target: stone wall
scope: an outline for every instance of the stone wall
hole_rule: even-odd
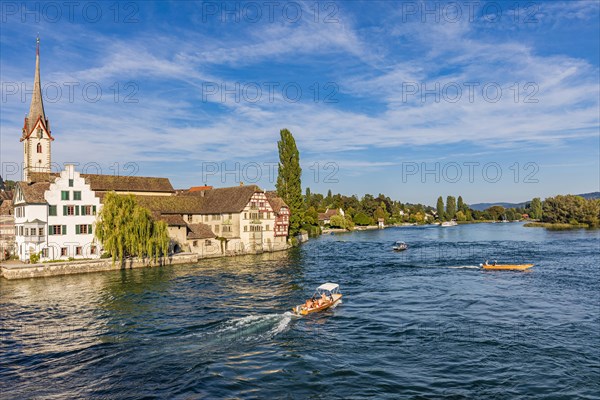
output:
[[[199,255],[191,253],[180,253],[166,258],[159,258],[155,264],[147,259],[132,259],[126,260],[122,263],[116,262],[113,264],[112,259],[89,260],[52,263],[43,263],[30,265],[26,264],[13,265],[5,264],[0,267],[2,277],[6,279],[20,279],[56,276],[74,274],[95,272],[126,269],[150,267],[162,265],[167,265],[197,263]]]

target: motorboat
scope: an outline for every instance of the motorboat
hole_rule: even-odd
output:
[[[324,283],[318,287],[312,297],[303,304],[293,307],[292,311],[297,315],[304,315],[325,310],[334,306],[341,302],[342,295],[339,291],[339,285],[335,283]]]
[[[450,220],[452,221],[446,221],[441,223],[441,227],[450,227],[458,225],[456,221],[454,220]]]
[[[496,264],[498,263],[494,262],[491,264],[487,263],[480,264],[481,267],[486,270],[504,270],[523,271],[533,267],[535,265],[533,264]]]
[[[396,241],[393,247],[391,248],[395,251],[403,251],[407,249],[408,247],[408,245],[404,242],[400,241]]]

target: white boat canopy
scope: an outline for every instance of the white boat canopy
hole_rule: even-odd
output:
[[[335,290],[339,288],[339,285],[335,283],[326,283],[321,285],[316,289],[319,290],[330,291],[330,292]]]

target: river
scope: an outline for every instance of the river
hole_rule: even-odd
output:
[[[173,399],[218,398],[492,398],[600,398],[600,232],[583,230],[555,232],[509,223],[461,225],[454,227],[408,227],[322,236],[288,252],[201,261],[200,264],[15,281],[0,280],[0,392],[2,399],[51,398],[166,398]],[[344,296],[342,304],[332,310],[297,319],[288,311],[313,293],[315,287],[327,281],[339,283]],[[477,266],[486,259],[507,262],[535,262],[535,267],[526,272],[482,271]],[[400,254],[390,250],[395,240],[407,241],[409,249]]]

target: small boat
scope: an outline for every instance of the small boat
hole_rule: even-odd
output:
[[[309,299],[303,304],[293,307],[292,311],[298,315],[304,315],[325,310],[341,302],[342,295],[339,291],[339,285],[335,283],[325,283],[318,287],[311,299]]]
[[[481,267],[486,270],[504,270],[523,271],[528,269],[534,266],[534,264],[498,264],[494,263],[490,264],[484,263],[485,264],[480,264]]]
[[[399,241],[397,241],[392,248],[393,248],[394,251],[403,251],[407,249],[408,247],[408,246],[405,242]]]
[[[456,221],[455,220],[451,220],[451,221],[442,222],[441,225],[441,227],[450,227],[458,225]]]

